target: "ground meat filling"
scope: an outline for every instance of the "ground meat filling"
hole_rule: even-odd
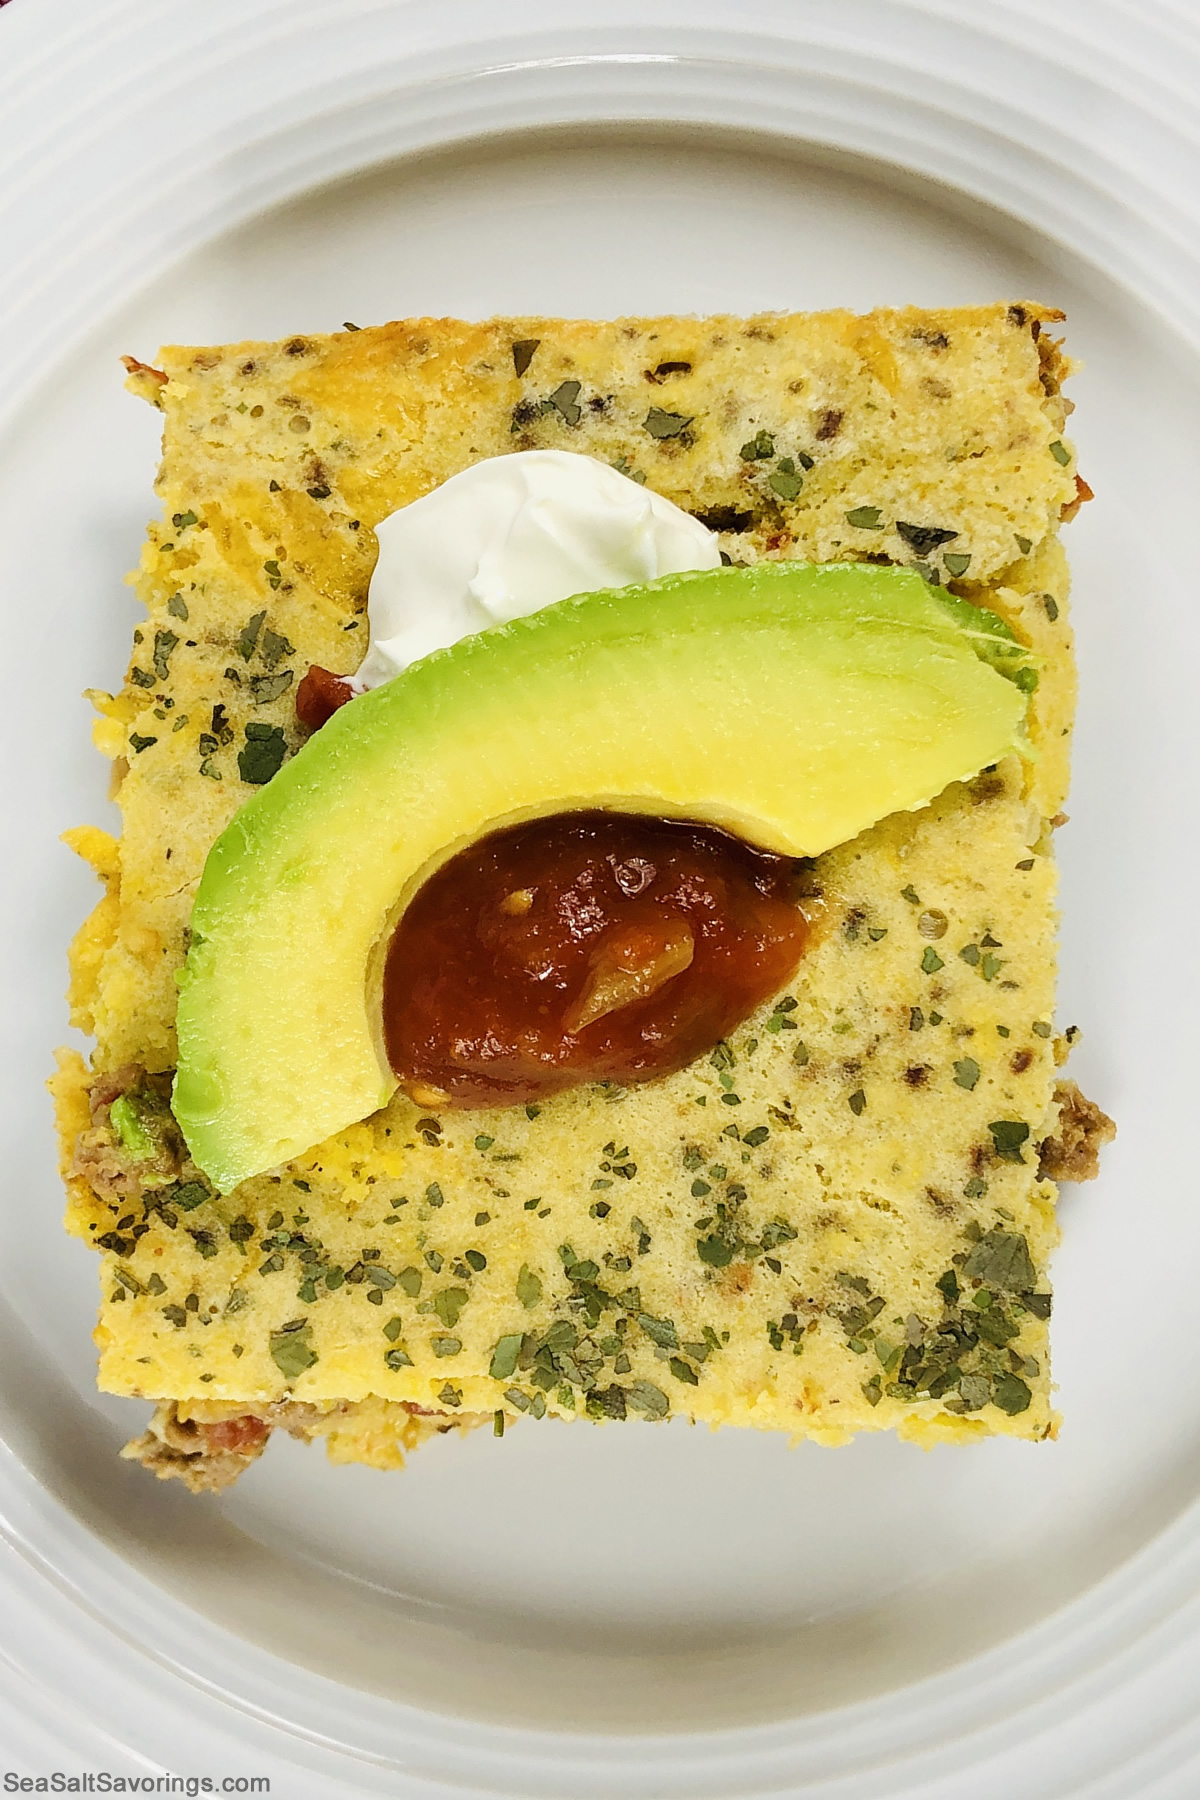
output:
[[[133,1064],[95,1076],[89,1089],[90,1125],[76,1140],[71,1173],[86,1180],[98,1199],[110,1207],[121,1201],[140,1198],[146,1191],[179,1179],[188,1160],[182,1136],[170,1110],[171,1074],[152,1074]]]
[[[273,1431],[280,1428],[301,1441],[310,1441],[327,1421],[331,1412],[348,1419],[356,1411],[356,1403],[341,1402],[328,1409],[293,1401],[273,1403],[258,1412],[232,1412],[229,1417],[207,1423],[181,1417],[178,1401],[159,1402],[148,1430],[122,1447],[121,1456],[139,1463],[160,1480],[179,1479],[194,1493],[218,1493],[228,1488],[264,1453]],[[429,1420],[433,1431],[447,1431],[484,1422],[482,1416],[440,1413],[413,1403],[401,1403],[405,1413]]]
[[[1099,1151],[1116,1136],[1116,1124],[1095,1103],[1086,1098],[1074,1081],[1064,1080],[1056,1085],[1055,1100],[1058,1110],[1058,1120],[1054,1132],[1040,1144],[1039,1175],[1057,1182],[1081,1182],[1095,1179],[1099,1172]]]
[[[180,1418],[176,1402],[164,1401],[157,1406],[148,1430],[123,1447],[121,1456],[140,1463],[159,1479],[181,1479],[193,1493],[219,1492],[228,1487],[263,1453],[273,1426],[264,1419],[248,1413],[208,1425]]]

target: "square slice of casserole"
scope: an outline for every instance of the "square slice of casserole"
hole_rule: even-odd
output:
[[[918,1441],[1055,1434],[1047,1344],[1056,1177],[1086,1175],[1109,1123],[1058,1075],[1070,1039],[1054,1026],[1055,878],[1050,838],[1066,792],[1075,677],[1059,526],[1080,500],[1052,309],[1028,305],[730,318],[416,320],[276,343],[162,350],[157,368],[128,360],[131,386],[163,411],[162,520],[150,526],[136,586],[146,611],[121,693],[96,695],[98,745],[112,759],[124,833],[72,832],[107,891],[72,947],[72,1018],[96,1040],[91,1065],[63,1052],[56,1084],[70,1229],[101,1253],[100,1385],[158,1403],[153,1426],[128,1452],[197,1488],[223,1486],[260,1453],[273,1427],[325,1438],[332,1457],[390,1466],[432,1430],[546,1415],[595,1421],[683,1417],[843,1442],[857,1430],[891,1428]],[[379,520],[478,459],[543,446],[597,456],[702,519],[734,563],[769,558],[906,564],[1002,616],[1039,659],[1029,723],[1037,759],[1006,762],[816,859],[811,877],[826,923],[791,984],[699,1064],[641,1087],[583,1086],[535,1107],[432,1114],[401,1096],[292,1163],[218,1198],[190,1165],[168,1113],[175,999],[194,893],[208,850],[240,803],[302,745],[295,690],[311,664],[350,674],[366,651],[366,602]],[[132,1159],[113,1119],[132,1106],[154,1129]]]

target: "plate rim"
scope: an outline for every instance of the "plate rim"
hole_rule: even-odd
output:
[[[229,0],[212,7],[200,49],[149,0],[103,0],[90,43],[72,41],[79,15],[71,0],[47,0],[36,25],[31,5],[4,11],[0,33],[14,22],[17,55],[0,77],[0,101],[12,101],[22,153],[0,152],[0,240],[16,247],[0,277],[0,433],[12,427],[53,370],[108,309],[203,242],[312,186],[314,117],[321,125],[324,180],[400,155],[530,125],[610,119],[719,125],[751,83],[771,134],[894,163],[1025,221],[1118,278],[1194,351],[1200,346],[1200,155],[1185,86],[1200,70],[1200,38],[1173,8],[1148,23],[1114,0],[1062,4],[1031,83],[1023,44],[1037,9],[1012,0],[965,21],[950,0],[848,0],[843,12],[773,0],[756,9],[754,31],[732,23],[724,0],[651,0],[603,5],[600,26],[563,22],[551,0],[522,0],[498,36],[490,7],[468,0],[448,18],[412,0],[345,0],[337,21],[347,53],[335,74],[320,60],[330,21],[322,5],[243,0],[236,17],[279,57],[270,107],[246,94],[215,42],[236,11]],[[1200,1751],[1187,1672],[1200,1653],[1200,1508],[1191,1507],[1154,1541],[1059,1614],[946,1674],[831,1714],[682,1738],[556,1737],[389,1708],[395,1732],[350,1763],[323,1726],[298,1736],[278,1706],[233,1693],[216,1675],[226,1634],[212,1626],[207,1668],[160,1656],[134,1680],[178,1712],[181,1691],[206,1695],[213,1716],[255,1721],[264,1755],[334,1755],[337,1778],[367,1782],[372,1768],[407,1769],[406,1791],[704,1793],[875,1792],[883,1775],[915,1793],[990,1771],[1019,1718],[1028,1745],[1054,1743],[1060,1791],[1093,1792],[1102,1767],[1143,1783],[1193,1767]],[[54,1649],[79,1637],[102,1662],[105,1629],[82,1576],[90,1545],[78,1520],[56,1520],[47,1538],[43,1497],[10,1445],[0,1455],[0,1591],[10,1602],[0,1644],[35,1683],[53,1682]],[[159,88],[130,110],[128,129],[174,144],[149,183],[111,137],[102,114],[149,73],[130,46],[156,32],[161,69],[189,62],[184,80]],[[187,177],[220,134],[241,142],[245,165],[237,192],[188,198]],[[1129,165],[1103,156],[1088,109],[1099,88],[1129,125]],[[97,163],[49,237],[38,218],[90,147]],[[1160,251],[1132,269],[1119,225],[1137,207]],[[181,98],[220,76],[224,115],[206,130]],[[1152,1677],[1160,1693],[1152,1729],[1135,1732],[1123,1698]],[[831,1775],[830,1744],[856,1736],[855,1761]],[[331,1690],[313,1718],[345,1708],[345,1692],[315,1676],[311,1686]],[[90,96],[66,135],[54,125],[84,85]],[[1062,114],[1050,130],[1036,108],[1053,90]],[[107,235],[80,229],[87,213],[114,221]],[[1004,1694],[1012,1707],[988,1727],[978,1722]],[[145,1621],[162,1600],[142,1577]],[[413,105],[401,122],[393,100],[401,91]],[[940,77],[922,61],[936,47]],[[381,27],[392,56],[377,59]]]

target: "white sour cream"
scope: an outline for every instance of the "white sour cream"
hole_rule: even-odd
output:
[[[716,535],[675,505],[594,458],[568,451],[522,451],[480,461],[382,521],[377,528],[379,556],[367,600],[371,645],[352,683],[358,689],[377,687],[417,659],[473,633],[531,613],[575,594],[645,582],[667,574],[718,567],[720,561]]]

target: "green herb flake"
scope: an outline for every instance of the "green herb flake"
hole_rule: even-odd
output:
[[[474,1146],[478,1152],[485,1152],[491,1148],[494,1142],[494,1138],[485,1134],[480,1134],[475,1137],[474,1142]]]
[[[925,526],[897,520],[895,527],[897,534],[915,551],[917,556],[923,558],[928,556],[942,545],[956,538],[959,534],[956,530],[934,526]]]
[[[1020,1151],[1029,1137],[1030,1129],[1029,1124],[1020,1121],[1002,1120],[989,1123],[988,1129],[992,1137],[995,1153],[1002,1160],[1022,1164],[1026,1160]]]
[[[911,1007],[909,1013],[909,1031],[916,1031],[922,1029],[925,1024],[925,1017],[923,1011],[920,1007]]]
[[[1032,550],[1033,546],[1032,540],[1019,534],[1016,534],[1016,542],[1021,555],[1028,556]]]
[[[250,683],[251,692],[254,704],[259,706],[267,704],[279,698],[291,685],[294,679],[294,673],[290,668],[276,674],[264,675],[252,677]]]
[[[1059,439],[1049,444],[1049,450],[1056,462],[1065,467],[1071,462],[1071,453]]]
[[[670,1349],[678,1348],[678,1338],[676,1328],[673,1322],[659,1319],[641,1312],[637,1317],[638,1324],[652,1341],[661,1348]]]
[[[921,961],[921,970],[927,974],[933,974],[944,968],[944,962],[932,945],[928,945],[924,950]]]
[[[542,1298],[543,1289],[541,1279],[524,1263],[517,1278],[516,1289],[517,1297],[526,1309],[532,1309]]]
[[[188,608],[181,593],[175,592],[167,601],[167,612],[182,621],[187,621],[189,616]]]
[[[515,340],[511,347],[515,374],[519,378],[526,373],[541,342],[539,338]]]
[[[982,1236],[972,1249],[964,1266],[964,1275],[970,1280],[978,1280],[990,1289],[1017,1294],[1034,1289],[1036,1277],[1026,1238],[1022,1234],[1006,1232],[993,1228]]]
[[[237,641],[237,648],[244,661],[249,661],[256,647],[261,629],[266,617],[264,610],[256,613],[248,620]],[[269,571],[273,568],[278,577],[278,565],[273,563],[263,565]]]
[[[283,658],[295,654],[295,648],[285,636],[268,628],[263,631],[260,646],[260,657],[265,667],[272,671]]]
[[[129,743],[135,754],[140,754],[146,749],[154,745],[158,740],[156,736],[131,733],[129,739]]]
[[[454,1357],[461,1353],[462,1347],[461,1340],[454,1336],[436,1335],[431,1338],[431,1346],[436,1357],[443,1358]]]
[[[305,1320],[290,1323],[271,1333],[269,1339],[270,1355],[280,1371],[289,1382],[294,1380],[319,1360],[317,1353],[312,1349],[311,1338],[312,1334],[311,1327]]]
[[[193,1180],[178,1184],[169,1190],[170,1203],[186,1213],[192,1211],[211,1197],[211,1191],[204,1182]],[[231,1225],[229,1234],[233,1237],[233,1226]]]
[[[658,1420],[666,1417],[670,1410],[668,1398],[656,1385],[646,1380],[639,1380],[632,1383],[626,1393],[627,1404],[651,1420]]]
[[[735,1248],[719,1235],[714,1234],[697,1241],[697,1255],[702,1262],[714,1268],[725,1268],[732,1262]]]
[[[777,496],[786,502],[793,502],[798,498],[803,487],[803,477],[799,473],[786,471],[781,466],[770,474],[767,485]]]
[[[774,439],[771,433],[761,428],[753,438],[741,446],[740,456],[743,461],[766,460],[774,456],[775,450]]]
[[[423,1272],[414,1266],[410,1266],[399,1272],[397,1279],[398,1284],[411,1299],[419,1296],[423,1280]]]
[[[581,385],[580,380],[569,379],[563,381],[549,396],[546,405],[557,413],[568,426],[575,426],[581,417],[582,409],[578,402]]]
[[[997,1407],[1011,1417],[1026,1411],[1032,1402],[1032,1393],[1025,1381],[1009,1371],[997,1377],[992,1387],[992,1398]]]
[[[182,532],[198,523],[198,515],[190,510],[185,512],[172,515],[172,524],[176,531]]]
[[[493,1351],[489,1367],[489,1374],[493,1379],[508,1380],[515,1372],[523,1341],[523,1333],[517,1332],[500,1337]]]
[[[692,417],[652,407],[643,422],[643,428],[653,437],[659,440],[672,439],[680,436],[692,422]]]
[[[980,1065],[973,1059],[968,1057],[954,1063],[954,1078],[955,1084],[968,1091],[972,1091],[976,1086],[980,1076]]]
[[[686,1362],[682,1358],[672,1357],[669,1361],[668,1366],[672,1375],[678,1380],[694,1386],[699,1386],[699,1378],[697,1372]]]
[[[965,575],[971,561],[971,553],[947,552],[944,557],[945,568],[952,577],[959,578]]]
[[[877,507],[869,506],[860,506],[846,512],[846,520],[855,529],[880,530],[884,528],[881,510]]]
[[[986,1377],[979,1375],[965,1375],[960,1380],[958,1386],[958,1405],[953,1409],[968,1412],[979,1411],[990,1399],[990,1388]]]
[[[848,1104],[853,1114],[857,1117],[861,1116],[866,1107],[866,1096],[864,1090],[859,1088],[849,1096]]]
[[[1045,593],[1042,597],[1044,609],[1050,622],[1056,622],[1059,616],[1059,607],[1055,597]]]
[[[396,1370],[401,1368],[414,1366],[411,1358],[405,1349],[397,1344],[384,1353],[384,1362],[389,1369]]]
[[[443,1325],[449,1330],[454,1329],[459,1317],[469,1298],[467,1291],[461,1288],[446,1288],[435,1295],[433,1303],[435,1313]],[[369,1278],[373,1276],[374,1270],[368,1270]]]
[[[242,780],[249,785],[265,785],[277,774],[287,754],[287,743],[282,727],[251,722],[245,726],[246,745],[238,754],[238,768]]]
[[[1031,1027],[1033,1034],[1043,1039],[1047,1039],[1051,1037],[1052,1033],[1052,1027],[1050,1023],[1042,1021],[1035,1021]]]

